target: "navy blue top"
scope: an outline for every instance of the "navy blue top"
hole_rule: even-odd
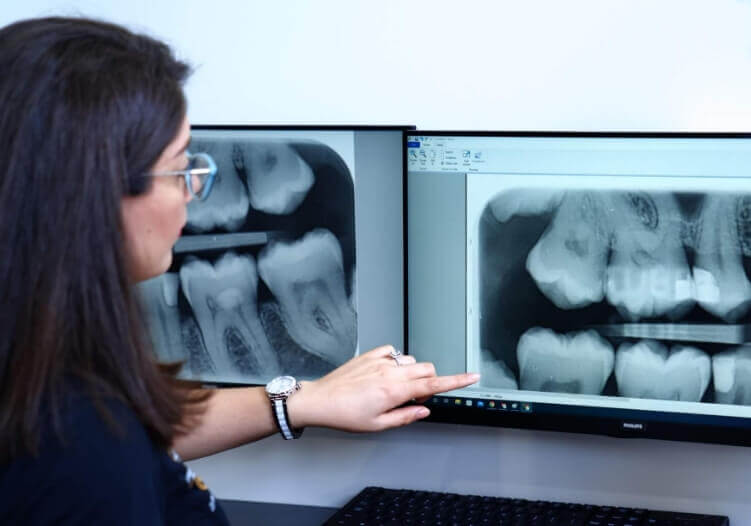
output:
[[[112,431],[86,396],[73,396],[71,407],[64,415],[64,444],[47,428],[42,434],[38,457],[23,456],[0,468],[0,524],[22,524],[32,526],[54,524],[77,525],[105,524],[110,525],[182,525],[225,526],[230,524],[214,497],[199,478],[179,460],[176,454],[161,450],[153,444],[134,412],[120,402],[108,402],[107,406],[122,429],[122,437]]]

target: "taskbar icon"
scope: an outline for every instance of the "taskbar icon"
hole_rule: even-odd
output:
[[[446,396],[435,396],[431,398],[430,403],[441,406],[468,407],[482,410],[508,412],[530,413],[534,412],[533,404],[529,402],[488,399],[463,398],[458,398]]]

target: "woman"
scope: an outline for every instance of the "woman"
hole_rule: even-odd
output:
[[[0,524],[168,524],[226,524],[226,519],[203,484],[177,459],[203,456],[268,436],[278,430],[264,388],[222,389],[213,394],[175,381],[175,367],[158,366],[152,359],[132,283],[163,273],[171,263],[171,248],[184,225],[191,194],[182,175],[173,174],[186,168],[189,131],[182,85],[189,71],[163,44],[112,25],[81,19],[48,18],[19,22],[0,30],[0,205],[0,316],[4,333],[0,347]],[[351,431],[372,431],[407,424],[428,415],[423,406],[398,407],[411,399],[465,386],[477,380],[477,375],[437,376],[431,363],[417,364],[411,356],[393,360],[388,346],[361,355],[318,381],[308,382],[287,402],[290,427],[324,426]]]

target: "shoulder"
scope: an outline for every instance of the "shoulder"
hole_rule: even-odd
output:
[[[103,417],[89,398],[77,395],[63,418],[63,442],[51,433],[44,431],[38,456],[19,458],[0,470],[0,523],[47,524],[64,520],[71,524],[107,523],[112,524],[159,524],[163,511],[159,491],[161,486],[157,453],[145,430],[133,412],[123,403],[111,400],[104,403],[118,429],[113,429]]]

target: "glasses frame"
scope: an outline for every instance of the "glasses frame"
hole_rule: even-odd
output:
[[[186,187],[192,197],[200,201],[206,200],[210,194],[214,182],[217,169],[216,163],[210,155],[202,152],[195,153],[185,152],[189,163],[195,159],[203,159],[208,166],[205,168],[191,168],[183,170],[168,171],[152,173],[150,175],[156,177],[183,175]],[[192,176],[203,176],[208,175],[202,189],[200,197],[193,189],[192,180]]]

